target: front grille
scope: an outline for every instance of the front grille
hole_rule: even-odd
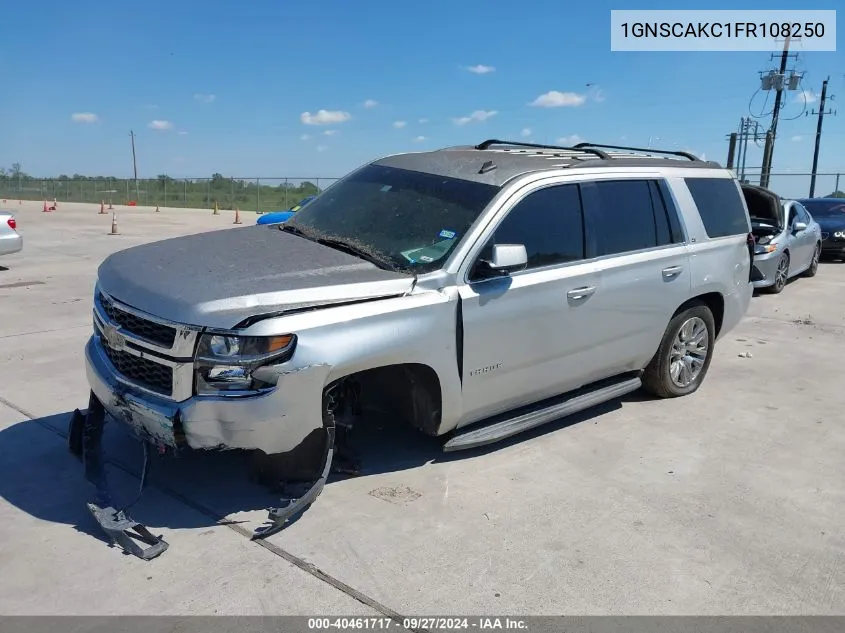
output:
[[[175,341],[176,333],[175,328],[144,319],[121,309],[117,307],[101,293],[99,299],[104,311],[110,320],[128,332],[139,337],[168,348],[172,347]]]
[[[163,395],[170,396],[172,392],[173,374],[172,368],[134,355],[123,351],[112,350],[104,341],[102,347],[106,355],[119,373],[126,378],[145,388]]]

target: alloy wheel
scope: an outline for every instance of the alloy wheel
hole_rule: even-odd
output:
[[[706,324],[701,318],[696,316],[689,319],[682,324],[673,342],[670,354],[670,376],[673,383],[680,388],[686,388],[698,378],[705,364],[709,350],[709,336]]]

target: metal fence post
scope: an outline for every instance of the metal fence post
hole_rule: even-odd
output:
[[[260,213],[260,178],[256,178],[256,191],[257,197],[256,195],[257,204],[256,211]]]

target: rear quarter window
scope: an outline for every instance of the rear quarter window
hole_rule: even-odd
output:
[[[723,178],[686,178],[685,182],[695,203],[707,233],[709,237],[714,238],[738,235],[747,235],[750,230],[750,226],[747,214],[740,191],[733,179]]]

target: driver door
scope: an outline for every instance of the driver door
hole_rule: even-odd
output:
[[[459,286],[463,320],[463,393],[464,413],[459,426],[579,387],[584,377],[590,374],[595,357],[592,353],[591,324],[595,320],[591,299],[599,281],[596,264],[584,262],[585,250],[583,214],[578,185],[562,184],[535,190],[518,200],[495,229],[493,236],[475,256],[473,262],[483,259],[493,244],[523,244],[529,256],[526,269],[497,277],[482,277],[477,266],[471,266],[466,282]]]

